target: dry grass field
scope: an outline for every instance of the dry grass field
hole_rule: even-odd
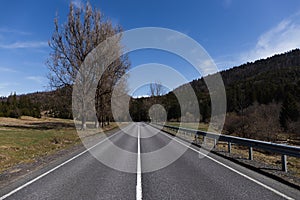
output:
[[[81,141],[74,126],[73,120],[69,120],[53,118],[41,118],[39,119],[25,116],[18,119],[0,117],[0,173],[18,164],[34,162],[37,158],[50,155],[60,150],[79,144]],[[107,130],[114,128],[116,125],[113,123],[104,129]]]
[[[207,131],[208,127],[208,124],[204,123],[183,123],[180,125],[184,128],[196,129],[204,131]],[[172,126],[178,126],[181,124],[178,122],[168,122],[165,124]]]

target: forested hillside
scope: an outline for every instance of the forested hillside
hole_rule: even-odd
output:
[[[238,135],[244,137],[249,137],[270,140],[281,139],[277,136],[284,132],[294,133],[298,138],[297,134],[300,127],[299,119],[300,85],[300,50],[296,49],[279,55],[275,55],[267,59],[263,59],[226,70],[221,72],[226,91],[227,99],[227,114],[225,126],[225,133]],[[188,83],[193,87],[198,99],[201,115],[200,121],[205,122],[209,122],[210,116],[210,100],[209,93],[203,78]],[[163,96],[157,98],[167,111],[167,117],[169,121],[179,121],[181,115],[180,108],[173,91]],[[139,117],[135,116],[135,110],[147,112],[151,105],[149,98],[132,99],[132,110],[133,118],[137,120],[149,120],[147,113],[142,113],[138,112]],[[187,85],[182,85],[174,91],[184,90]]]
[[[228,105],[228,111],[236,111],[243,107],[247,107],[251,104],[256,101],[260,104],[267,104],[273,101],[279,102],[284,100],[289,92],[296,100],[300,99],[299,91],[300,81],[300,50],[297,49],[292,51],[265,59],[259,60],[252,63],[248,63],[228,70],[222,71],[221,75],[223,79],[226,90]],[[195,80],[190,83],[194,89],[196,93],[208,93],[205,83],[202,77],[201,79]]]

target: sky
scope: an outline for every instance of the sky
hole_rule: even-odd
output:
[[[113,24],[120,24],[126,30],[143,27],[162,27],[182,32],[197,41],[208,52],[220,71],[251,61],[271,56],[277,53],[282,53],[295,48],[300,48],[300,0],[294,0],[212,0],[208,1],[202,0],[188,0],[184,1],[164,0],[133,0],[129,1],[117,0],[90,0],[90,4],[101,11],[104,16],[112,20]],[[23,1],[11,0],[9,1],[1,1],[0,12],[0,96],[6,96],[13,92],[20,94],[41,91],[50,90],[47,75],[49,71],[45,64],[51,51],[48,44],[54,29],[54,18],[58,13],[60,24],[64,23],[68,12],[70,0],[51,0],[39,1],[31,0]],[[189,81],[200,77],[187,62],[171,54],[155,50],[145,50],[145,51],[129,53],[129,57],[133,68],[145,63],[160,63],[171,66],[184,74]],[[74,0],[73,3],[77,6],[84,4],[85,0]],[[135,95],[147,95],[147,91],[143,89]]]

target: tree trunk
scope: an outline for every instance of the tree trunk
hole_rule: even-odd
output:
[[[86,117],[84,114],[82,117],[82,125],[81,130],[86,130]]]
[[[107,121],[107,125],[110,125],[110,120],[108,116]]]
[[[104,126],[104,117],[102,115],[101,120],[101,125],[103,129]]]
[[[95,128],[99,128],[99,122],[97,118],[95,120]]]

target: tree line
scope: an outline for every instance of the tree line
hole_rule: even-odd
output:
[[[40,104],[38,103],[34,103],[30,100],[28,96],[24,95],[20,96],[17,96],[15,92],[6,98],[2,98],[0,104],[0,117],[4,117],[19,118],[23,115],[30,116],[38,118],[42,117],[41,116]]]

